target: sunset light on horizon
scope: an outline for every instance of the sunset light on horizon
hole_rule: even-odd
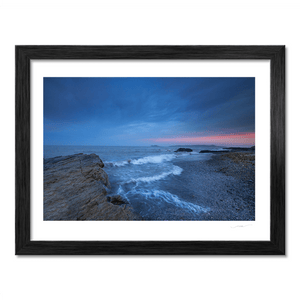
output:
[[[223,134],[211,136],[187,137],[162,138],[152,139],[147,139],[153,143],[164,144],[180,144],[201,145],[199,144],[207,145],[216,144],[214,145],[239,146],[255,146],[255,132],[248,132],[250,133],[227,134]]]

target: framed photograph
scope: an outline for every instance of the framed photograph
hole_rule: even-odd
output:
[[[285,46],[16,46],[16,218],[15,223],[16,255],[285,255]]]

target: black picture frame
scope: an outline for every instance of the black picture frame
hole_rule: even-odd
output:
[[[285,249],[285,46],[15,46],[15,99],[16,103],[15,116],[15,140],[16,144],[15,157],[15,251],[15,255],[285,255]],[[30,236],[30,96],[30,63],[33,60],[49,59],[62,60],[74,59],[83,59],[116,60],[125,59],[136,60],[145,59],[184,60],[225,59],[270,60],[271,130],[271,142],[270,157],[271,161],[270,202],[270,241],[31,241]]]

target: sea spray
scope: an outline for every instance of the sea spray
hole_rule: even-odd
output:
[[[165,161],[170,161],[177,157],[173,154],[163,154],[165,155],[152,156],[148,156],[138,159],[132,161],[131,163],[135,165],[138,165],[150,163],[161,163]]]
[[[190,203],[180,199],[177,195],[172,194],[166,191],[153,189],[149,190],[144,189],[140,188],[134,188],[125,194],[130,195],[143,196],[143,197],[151,206],[156,207],[154,206],[163,207],[163,203],[174,206],[183,210],[188,211],[193,214],[206,213],[210,210],[209,208],[200,206],[192,203]]]
[[[151,176],[147,177],[142,177],[134,179],[132,179],[125,183],[138,182],[143,182],[148,183],[159,180],[163,179],[168,176],[171,175],[180,175],[183,170],[183,169],[177,166],[173,166],[173,170],[172,170],[169,172],[165,172],[158,175]]]
[[[176,158],[176,155],[172,154],[165,154],[161,155],[151,156],[147,156],[137,159],[129,159],[121,161],[113,162],[109,161],[104,163],[108,166],[110,166],[121,167],[130,164],[137,165],[141,165],[150,163],[153,164],[159,164],[161,163],[170,161]]]

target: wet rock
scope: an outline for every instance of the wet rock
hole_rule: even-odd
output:
[[[198,153],[222,153],[231,152],[228,150],[214,151],[215,150],[202,150]]]
[[[189,148],[179,148],[175,151],[173,152],[192,152],[193,150]]]
[[[129,204],[129,202],[127,200],[123,199],[122,198],[120,195],[116,195],[112,196],[108,196],[107,198],[107,201],[115,205],[118,205]]]
[[[232,151],[230,152],[239,151],[250,151],[255,150],[255,146],[247,148],[245,147],[227,147],[223,149],[228,149]]]

